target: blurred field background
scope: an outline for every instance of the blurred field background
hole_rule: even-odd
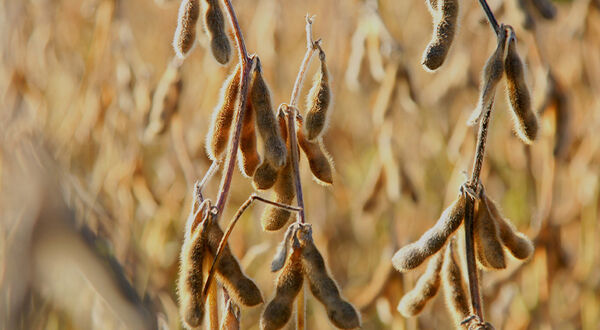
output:
[[[234,65],[219,66],[206,47],[206,37],[200,32],[198,44],[181,68],[182,87],[177,108],[163,134],[148,133],[146,122],[153,105],[152,95],[174,54],[171,45],[179,2],[175,0],[0,0],[0,329],[103,329],[144,327],[180,328],[175,287],[184,222],[189,211],[194,181],[201,178],[210,165],[204,150],[204,139],[221,84]],[[250,52],[259,54],[275,103],[287,102],[305,49],[304,15],[315,14],[314,35],[323,39],[334,92],[333,118],[324,143],[335,162],[334,186],[328,189],[312,182],[305,159],[301,164],[307,216],[331,272],[349,301],[361,309],[364,329],[452,329],[442,298],[434,300],[417,319],[404,319],[395,309],[404,290],[410,290],[422,269],[404,275],[394,271],[389,260],[393,252],[428,229],[455,194],[471,168],[476,132],[465,123],[476,103],[481,69],[497,43],[476,1],[461,1],[461,26],[444,66],[434,74],[425,72],[420,65],[421,55],[432,34],[431,18],[423,1],[382,0],[377,3],[358,1],[320,1],[235,0],[234,5]],[[600,329],[600,185],[600,9],[598,1],[582,0],[554,2],[558,11],[554,20],[546,20],[534,11],[535,32],[525,30],[514,0],[489,2],[500,21],[515,26],[535,109],[542,109],[540,139],[528,148],[514,135],[502,85],[497,95],[482,178],[489,195],[498,200],[513,223],[537,243],[534,257],[523,265],[512,259],[507,270],[483,274],[486,316],[499,329]],[[258,221],[264,206],[257,203],[247,211],[229,241],[247,274],[256,280],[266,300],[272,296],[274,277],[268,267],[283,233],[263,233]],[[251,183],[236,172],[222,227],[252,191]],[[308,295],[308,329],[326,329],[329,323],[323,307]],[[565,96],[545,107],[549,65]],[[242,308],[242,329],[256,329],[262,307]],[[206,189],[205,196],[215,199],[220,173]],[[554,153],[557,135],[561,144]]]

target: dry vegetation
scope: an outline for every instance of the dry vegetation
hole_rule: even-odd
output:
[[[494,32],[477,1],[436,0],[324,1],[235,0],[233,4],[249,56],[239,66],[239,48],[227,12],[214,12],[226,1],[206,0],[211,6],[198,8],[195,0],[185,0],[188,12],[175,0],[0,0],[0,329],[43,329],[182,328],[183,322],[213,325],[217,321],[230,329],[355,327],[360,323],[363,329],[451,329],[471,314],[472,327],[484,318],[497,329],[598,329],[600,322],[600,140],[595,136],[600,125],[600,1],[495,0],[488,3],[500,24]],[[235,131],[240,94],[250,110],[239,120],[240,150],[231,176],[227,176],[227,160],[216,169],[212,161],[229,155],[227,133]],[[306,52],[314,54],[302,90],[293,89]],[[301,190],[305,209],[283,208],[259,202],[265,198],[294,206]],[[312,28],[313,43],[307,42],[305,13],[316,14]],[[488,127],[483,159],[481,134],[474,123]],[[227,226],[243,204],[243,211],[230,235]],[[196,182],[215,169],[201,191]],[[219,182],[223,176],[231,179],[231,190]],[[478,312],[474,297],[483,301]],[[478,274],[479,285],[468,281]]]

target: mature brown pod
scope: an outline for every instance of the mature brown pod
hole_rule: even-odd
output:
[[[478,208],[476,217],[474,221],[474,228],[473,230],[475,234],[474,240],[474,244],[477,260],[483,268],[502,269],[506,268],[505,255],[498,233],[497,223],[492,218],[487,207],[487,203],[483,200],[478,203]]]
[[[286,164],[287,150],[280,133],[279,126],[272,108],[270,92],[268,87],[262,76],[260,61],[257,59],[257,66],[253,73],[252,84],[250,91],[250,101],[256,113],[257,126],[264,145],[264,154],[265,160],[269,162],[274,168],[280,168]]]
[[[414,288],[405,294],[402,298],[397,309],[404,317],[411,317],[419,314],[430,300],[436,296],[440,286],[441,281],[440,272],[444,259],[444,253],[439,252],[429,260],[426,271],[419,278]]]
[[[444,295],[446,303],[453,316],[455,324],[459,324],[470,315],[470,310],[468,296],[464,284],[460,267],[454,255],[454,242],[452,242],[446,247],[445,254],[442,270],[442,280],[444,291]]]
[[[269,162],[263,161],[259,167],[256,170],[253,176],[253,185],[255,189],[260,190],[266,190],[272,188],[276,181],[278,176],[279,171],[272,166]]]
[[[173,47],[177,56],[182,59],[184,59],[193,46],[195,41],[196,31],[196,25],[199,17],[200,5],[198,0],[182,0],[179,8],[177,28],[176,28],[173,41]]]
[[[276,182],[273,187],[276,202],[287,205],[289,205],[293,202],[295,195],[295,188],[293,178],[293,171],[291,161],[288,161],[286,165],[281,169],[279,171]],[[274,206],[267,206],[261,218],[261,223],[264,231],[275,231],[280,229],[287,223],[292,213],[288,210]]]
[[[238,166],[243,175],[249,178],[253,176],[261,161],[258,153],[256,141],[255,118],[254,110],[249,102],[244,113],[239,149],[240,155],[238,159]]]
[[[279,171],[270,164],[271,163],[264,160],[256,170],[253,177],[253,185],[255,189],[260,190],[266,190],[272,188],[276,181],[278,176]],[[284,112],[278,111],[278,118],[280,131],[283,141],[287,142],[287,126]]]
[[[152,104],[147,125],[144,132],[144,139],[148,141],[157,135],[165,132],[170,122],[173,115],[177,110],[183,84],[180,72],[180,66],[173,61],[167,68],[161,78],[152,97]]]
[[[240,267],[239,262],[231,252],[228,243],[223,250],[220,258],[216,266],[216,277],[219,283],[226,288],[230,296],[237,304],[241,304],[247,306],[254,306],[264,302],[260,291],[254,282],[244,274]],[[206,229],[206,243],[212,256],[215,256],[224,233],[219,226],[213,219],[209,219]]]
[[[550,0],[532,0],[532,2],[534,6],[541,15],[544,18],[550,20],[554,19],[556,15],[557,11],[556,7],[554,5]]]
[[[209,158],[214,161],[220,160],[227,146],[229,139],[229,134],[232,123],[239,93],[241,72],[241,67],[239,64],[235,70],[225,81],[221,90],[220,102],[213,111],[211,122],[206,140],[206,148]]]
[[[231,56],[231,48],[229,40],[227,36],[223,13],[219,4],[219,0],[204,0],[204,24],[210,40],[212,53],[215,59],[222,64],[226,64],[229,60]]]
[[[521,260],[527,259],[532,255],[534,248],[533,243],[523,234],[517,231],[509,220],[505,219],[503,215],[500,212],[495,202],[486,196],[484,199],[491,216],[493,220],[495,220],[498,227],[500,239],[504,245],[511,253],[515,257]]]
[[[294,222],[293,224],[289,226],[285,233],[284,238],[279,244],[275,255],[273,260],[271,264],[271,271],[274,272],[278,271],[284,266],[289,250],[292,246],[291,242],[292,242],[293,235],[297,227]]]
[[[422,64],[427,71],[434,71],[440,67],[444,62],[456,33],[458,21],[457,23],[459,4],[458,0],[438,0],[441,2],[438,5],[441,12],[439,17],[434,17],[435,28],[433,32],[433,36],[423,55]]]
[[[304,133],[307,139],[311,141],[315,140],[323,134],[328,124],[328,110],[331,99],[331,90],[329,84],[329,75],[327,69],[324,52],[321,49],[319,55],[321,65],[318,73],[316,74],[313,85],[307,97],[307,109],[309,109],[304,120]]]
[[[293,304],[296,297],[302,288],[303,284],[303,274],[302,265],[300,261],[300,249],[291,251],[287,259],[283,268],[277,278],[275,295],[265,308],[260,321],[260,327],[265,330],[270,329],[280,329],[287,324],[292,314]]]
[[[469,126],[475,125],[478,121],[481,114],[484,110],[492,106],[497,86],[504,74],[504,58],[506,42],[506,29],[502,28],[502,32],[498,38],[498,42],[496,50],[488,59],[483,69],[481,81],[480,94],[478,104],[476,108],[471,115],[468,121]]]
[[[333,183],[332,163],[331,158],[325,150],[321,139],[319,138],[315,141],[309,141],[305,136],[301,126],[297,130],[298,144],[306,156],[309,163],[309,166],[316,182],[325,185],[329,185]]]
[[[302,253],[301,258],[304,273],[310,285],[310,289],[314,296],[318,300],[323,304],[327,311],[328,316],[331,322],[337,327],[343,329],[353,329],[361,326],[360,316],[354,307],[342,298],[336,283],[331,277],[327,271],[324,260],[313,241],[312,234],[312,229],[310,225],[302,225],[297,232],[297,237],[300,244]]]
[[[205,241],[202,228],[198,226],[195,231],[189,236],[186,232],[186,236],[181,250],[180,261],[180,269],[178,283],[178,291],[180,306],[181,317],[186,327],[193,328],[200,326],[204,316],[204,302],[202,298],[203,282],[203,263],[205,251]]]
[[[538,131],[538,122],[536,116],[531,107],[531,98],[525,81],[524,72],[524,66],[517,52],[516,45],[516,38],[511,27],[511,34],[508,40],[508,48],[505,63],[505,70],[507,78],[507,96],[510,102],[513,116],[515,123],[515,129],[522,141],[529,145],[535,139]]]
[[[417,267],[421,264],[429,257],[439,251],[445,244],[449,236],[456,231],[462,222],[464,217],[465,207],[465,196],[461,193],[457,199],[444,211],[434,226],[425,232],[418,241],[408,244],[395,253],[392,260],[394,267],[401,272],[413,269]]]

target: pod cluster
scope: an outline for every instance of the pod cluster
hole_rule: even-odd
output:
[[[220,242],[223,237],[223,232],[212,216],[208,207],[204,204],[200,207],[196,207],[195,201],[188,220],[188,225],[180,257],[180,268],[178,284],[178,291],[181,315],[185,328],[194,329],[201,325],[204,317],[205,306],[202,292],[209,270],[206,266],[211,264],[214,258]],[[253,281],[245,275],[240,266],[238,261],[227,244],[216,266],[216,279],[222,286],[226,288],[234,304],[249,306],[254,306],[263,302],[261,292]],[[234,306],[229,307],[235,312]],[[238,314],[234,314],[227,317],[233,317]]]
[[[455,239],[451,236],[460,226],[464,220],[467,196],[465,192],[461,192],[457,199],[444,211],[436,224],[422,235],[420,239],[403,247],[393,256],[392,263],[397,270],[404,272],[415,268],[428,260],[427,268],[418,280],[414,288],[405,294],[398,305],[398,309],[404,316],[409,317],[419,314],[425,306],[437,293],[441,284],[444,288],[446,301],[459,323],[470,314],[459,264],[455,259],[452,244],[445,244]],[[496,203],[486,195],[485,190],[481,186],[478,199],[475,204],[474,219],[474,244],[476,261],[481,269],[501,269],[506,268],[505,249],[516,258],[523,261],[533,254],[533,243],[524,235],[518,232],[512,224],[501,213]]]
[[[511,26],[501,25],[501,32],[498,36],[498,44],[496,49],[487,61],[482,74],[480,93],[478,104],[469,119],[469,124],[474,125],[478,120],[482,112],[493,106],[495,92],[497,85],[505,74],[506,76],[506,93],[512,116],[514,120],[514,128],[518,136],[524,143],[529,144],[536,138],[539,127],[537,116],[532,109],[531,98],[525,79],[525,68],[523,62],[518,54],[516,47],[516,37]]]
[[[303,286],[304,280],[306,280],[313,295],[325,308],[330,321],[336,327],[342,329],[352,329],[360,327],[361,323],[360,316],[354,307],[341,297],[339,288],[328,272],[323,258],[313,241],[311,225],[307,224],[294,223],[289,227],[272,264],[272,271],[280,271],[276,281],[276,291],[274,296],[267,305],[261,317],[260,324],[261,329],[280,329],[287,324],[292,314],[293,303]]]
[[[242,120],[242,129],[240,137],[238,165],[242,174],[249,178],[255,176],[255,172],[260,172],[259,177],[264,177],[265,171],[270,173],[271,178],[267,182],[258,180],[261,187],[272,187],[275,182],[276,173],[279,169],[283,168],[287,161],[287,149],[281,134],[280,126],[273,110],[269,89],[262,75],[260,61],[256,57],[257,65],[251,75],[250,87]],[[213,111],[210,127],[206,139],[206,150],[209,158],[215,161],[220,161],[224,158],[226,149],[229,143],[231,128],[235,112],[239,102],[240,92],[241,67],[239,64],[225,81],[221,90],[220,101]],[[264,161],[258,151],[257,131],[263,143],[263,151]]]
[[[196,39],[196,28],[197,22],[200,16],[200,6],[202,9],[204,27],[210,41],[210,46],[213,56],[220,64],[224,64],[228,63],[231,57],[232,50],[226,29],[224,15],[218,0],[202,0],[202,6],[200,4],[200,0],[182,0],[179,9],[177,24],[173,40],[173,48],[178,58],[183,59],[187,56],[193,47]]]
[[[307,158],[311,172],[316,182],[325,185],[333,184],[333,163],[322,142],[322,136],[326,130],[331,100],[331,93],[324,52],[319,48],[320,68],[315,77],[313,85],[307,99],[307,112],[305,118],[295,118],[296,140],[300,149]],[[288,126],[285,113],[282,106],[278,112],[277,119],[278,124],[271,125],[271,117],[268,118],[269,130],[264,130],[265,152],[265,159],[256,169],[253,175],[253,186],[258,190],[272,189],[275,201],[282,204],[291,204],[295,197],[295,189],[292,163],[291,158],[292,151],[291,140],[288,136]],[[291,216],[291,211],[274,206],[267,206],[261,218],[261,223],[264,230],[269,231],[275,231],[281,229],[289,220]],[[280,150],[268,145],[268,139],[267,135],[274,136],[276,132],[285,145],[285,149]],[[257,92],[256,99],[261,101],[251,102],[256,108],[262,104],[270,104],[267,97]],[[261,119],[260,111],[256,111],[258,120],[257,121],[260,130],[261,122],[267,122],[266,118]],[[285,157],[284,161],[279,163],[279,157]]]

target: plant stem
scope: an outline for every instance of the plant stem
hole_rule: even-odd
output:
[[[298,114],[298,110],[297,105],[304,80],[313,55],[318,46],[318,40],[316,44],[312,37],[312,19],[307,13],[306,20],[307,49],[297,76],[293,89],[290,101],[290,104],[286,112],[287,117],[288,135],[290,141],[291,157],[294,179],[294,184],[296,192],[296,197],[298,206],[300,209],[298,216],[298,221],[301,223],[305,223],[305,217],[303,196],[299,170],[299,150],[296,135],[296,118]]]
[[[301,223],[305,223],[305,217],[303,196],[301,183],[299,169],[299,153],[297,141],[296,136],[296,119],[297,111],[295,107],[290,107],[292,108],[288,108],[287,115],[288,136],[290,140],[291,158],[292,165],[294,178],[294,184],[296,192],[297,205],[301,209],[298,213],[298,221]]]
[[[217,221],[223,211],[229,192],[236,161],[237,152],[239,145],[243,118],[246,106],[247,98],[249,87],[249,77],[255,62],[253,58],[249,58],[246,49],[242,33],[234,10],[230,0],[223,0],[224,6],[232,28],[238,51],[242,74],[238,106],[234,116],[234,129],[229,137],[231,141],[228,146],[227,156],[225,162],[225,171],[221,181],[216,205],[217,211]]]
[[[499,24],[498,23],[494,15],[487,2],[487,0],[479,0],[479,2],[482,8],[485,13],[489,23],[492,28],[496,34],[497,36],[501,33]]]
[[[308,68],[315,50],[317,49],[312,37],[312,18],[307,13],[306,20],[306,26],[307,50],[304,57],[299,71],[294,85],[290,101],[290,106],[296,106],[298,102],[299,97],[306,74]]]
[[[479,323],[484,321],[482,308],[481,297],[479,290],[478,272],[474,252],[473,222],[474,214],[474,196],[470,196],[470,194],[466,194],[465,219],[465,234],[466,256],[469,287],[473,312],[479,319]],[[479,128],[478,137],[475,156],[471,178],[468,185],[473,191],[478,192],[479,178],[483,161],[491,111],[494,103],[493,100],[485,110],[482,116]]]
[[[241,216],[245,211],[252,203],[255,200],[261,201],[268,204],[290,211],[301,212],[302,209],[295,207],[283,204],[266,199],[255,194],[252,194],[240,207],[234,216],[224,234],[220,242],[209,270],[207,278],[205,284],[204,283],[203,295],[206,296],[210,287],[212,280],[214,276],[215,270],[216,265],[219,261],[223,251],[228,241],[228,239],[233,229]],[[227,292],[226,295],[228,297]]]

